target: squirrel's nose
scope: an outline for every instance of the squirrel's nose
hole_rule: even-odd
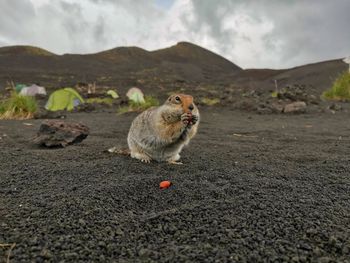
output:
[[[189,110],[192,111],[194,108],[193,104],[190,104],[189,106]]]

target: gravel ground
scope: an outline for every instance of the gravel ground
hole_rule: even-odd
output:
[[[292,115],[258,115],[222,109],[207,109],[202,109],[202,120],[198,135],[182,153],[183,166],[154,163],[144,164],[128,157],[111,154],[104,151],[112,146],[125,147],[127,131],[135,114],[118,115],[103,113],[76,113],[68,116],[67,121],[80,121],[91,127],[91,135],[82,143],[62,149],[45,149],[34,146],[31,142],[42,120],[16,121],[0,121],[0,243],[15,244],[10,257],[10,262],[237,262],[350,262],[350,130],[349,113]],[[161,180],[172,180],[173,186],[165,191],[158,188]],[[0,247],[0,262],[5,261],[10,247]]]

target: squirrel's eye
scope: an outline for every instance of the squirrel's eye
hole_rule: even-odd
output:
[[[180,101],[180,97],[178,95],[177,97],[176,95],[175,100],[179,102]]]

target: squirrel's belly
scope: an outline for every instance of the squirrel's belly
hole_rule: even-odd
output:
[[[153,144],[153,145],[148,144],[147,147],[144,143],[143,145],[143,151],[150,157],[154,160],[161,162],[170,160],[171,159],[178,154],[182,147],[175,147],[171,145],[157,146]]]
[[[177,156],[181,150],[183,146],[184,145],[178,145],[174,147],[174,145],[169,145],[155,149],[152,149],[151,153],[150,151],[150,157],[154,160],[161,162],[163,161],[167,161],[175,158],[175,156]]]
[[[169,159],[169,154],[166,154],[166,149],[165,147],[161,147],[159,148],[151,148],[145,149],[145,150],[152,159],[158,161],[167,161],[165,160]]]

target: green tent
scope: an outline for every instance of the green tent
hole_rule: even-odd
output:
[[[138,104],[142,104],[145,103],[144,95],[142,91],[138,88],[137,87],[133,87],[129,89],[126,95],[129,99],[130,100]]]
[[[16,84],[15,89],[17,93],[21,92],[21,90],[25,87],[27,86],[24,84]]]
[[[107,93],[109,95],[114,99],[115,99],[119,98],[119,96],[116,91],[112,90],[108,90]]]
[[[46,104],[45,108],[50,111],[65,110],[71,111],[72,110],[77,106],[83,103],[84,103],[84,101],[77,91],[71,88],[65,88],[57,90],[51,94]]]

